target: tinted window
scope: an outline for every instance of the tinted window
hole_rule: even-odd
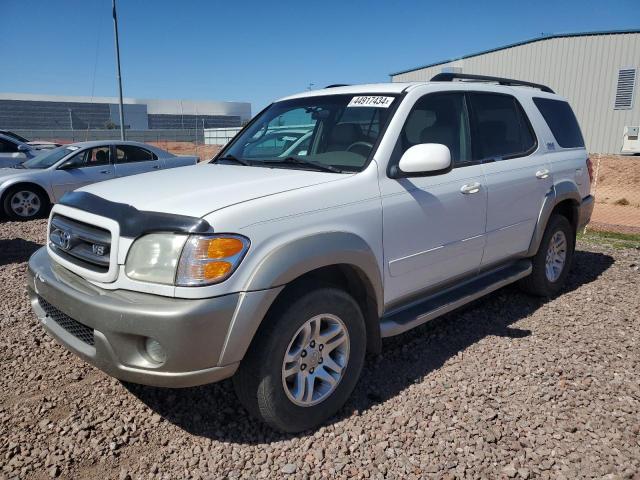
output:
[[[541,113],[547,123],[559,146],[565,148],[584,147],[584,141],[576,118],[571,108],[567,102],[557,100],[542,98],[532,98],[535,104]]]
[[[399,138],[399,149],[398,158],[409,148],[417,144],[430,143],[444,144],[449,148],[454,166],[463,164],[471,160],[471,154],[468,117],[464,95],[461,93],[430,94],[418,100],[409,114]]]
[[[7,153],[13,153],[18,152],[17,146],[13,143],[9,141],[2,139],[0,139],[0,152]]]
[[[492,159],[511,158],[525,155],[533,150],[537,144],[529,123],[520,105],[514,97],[507,95],[484,93],[471,93],[470,95],[475,124],[474,138],[475,154],[478,159]]]
[[[126,163],[157,160],[157,157],[153,153],[145,149],[139,147],[127,145],[121,145],[116,147],[116,151],[117,163]]]

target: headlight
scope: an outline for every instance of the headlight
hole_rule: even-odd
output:
[[[239,264],[248,250],[250,243],[248,239],[239,235],[225,234],[217,235],[191,235],[184,246],[177,270],[176,281],[176,286],[199,286],[222,282],[230,276]]]
[[[173,285],[179,257],[188,236],[169,233],[158,233],[143,236],[134,242],[128,254],[125,267],[126,275],[131,279],[147,282]]]
[[[133,279],[146,282],[182,286],[200,286],[221,282],[231,275],[246,253],[250,244],[249,240],[242,236],[229,234],[211,235],[183,235],[168,233],[158,233],[143,236],[134,242],[128,254],[125,267],[126,276]]]

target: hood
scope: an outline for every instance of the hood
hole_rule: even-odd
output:
[[[153,211],[198,217],[202,217],[211,212],[232,205],[270,195],[341,179],[348,175],[303,170],[212,164],[200,164],[131,176],[98,183],[79,189],[111,201],[130,205],[139,210]]]
[[[23,175],[27,172],[30,172],[31,170],[19,168],[2,168],[7,166],[7,163],[4,162],[5,159],[0,159],[0,182],[14,176]],[[16,162],[15,165],[16,165],[22,162]]]

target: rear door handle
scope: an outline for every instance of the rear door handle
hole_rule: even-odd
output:
[[[159,165],[155,165],[151,168],[156,169],[160,169],[160,166]]]
[[[539,179],[544,179],[548,178],[550,173],[548,169],[542,169],[536,172],[536,177]]]
[[[103,170],[99,172],[102,174],[107,174],[111,173],[110,170]]]
[[[472,183],[466,184],[461,187],[460,191],[464,194],[474,194],[479,192],[482,185],[478,182],[474,182]]]

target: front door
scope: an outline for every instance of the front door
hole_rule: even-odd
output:
[[[114,169],[110,161],[110,146],[96,147],[83,150],[67,160],[55,170],[52,172],[51,177],[52,189],[57,202],[66,192],[71,191],[86,185],[114,178]]]
[[[534,131],[521,105],[515,97],[504,94],[471,92],[468,97],[471,105],[475,148],[477,157],[482,161],[488,189],[487,240],[482,266],[486,267],[503,262],[528,250],[536,223],[545,197],[552,187],[552,179],[549,172],[549,167],[543,155],[536,153],[537,142]]]
[[[439,175],[396,179],[381,177],[385,271],[385,304],[393,304],[463,276],[475,274],[479,268],[485,243],[485,226],[487,202],[487,192],[481,163],[472,161],[469,118],[465,95],[459,92],[427,94],[418,100],[408,116],[389,164],[396,165],[404,152],[411,146],[422,143],[437,143],[446,145],[451,153],[453,168],[450,172]]]

